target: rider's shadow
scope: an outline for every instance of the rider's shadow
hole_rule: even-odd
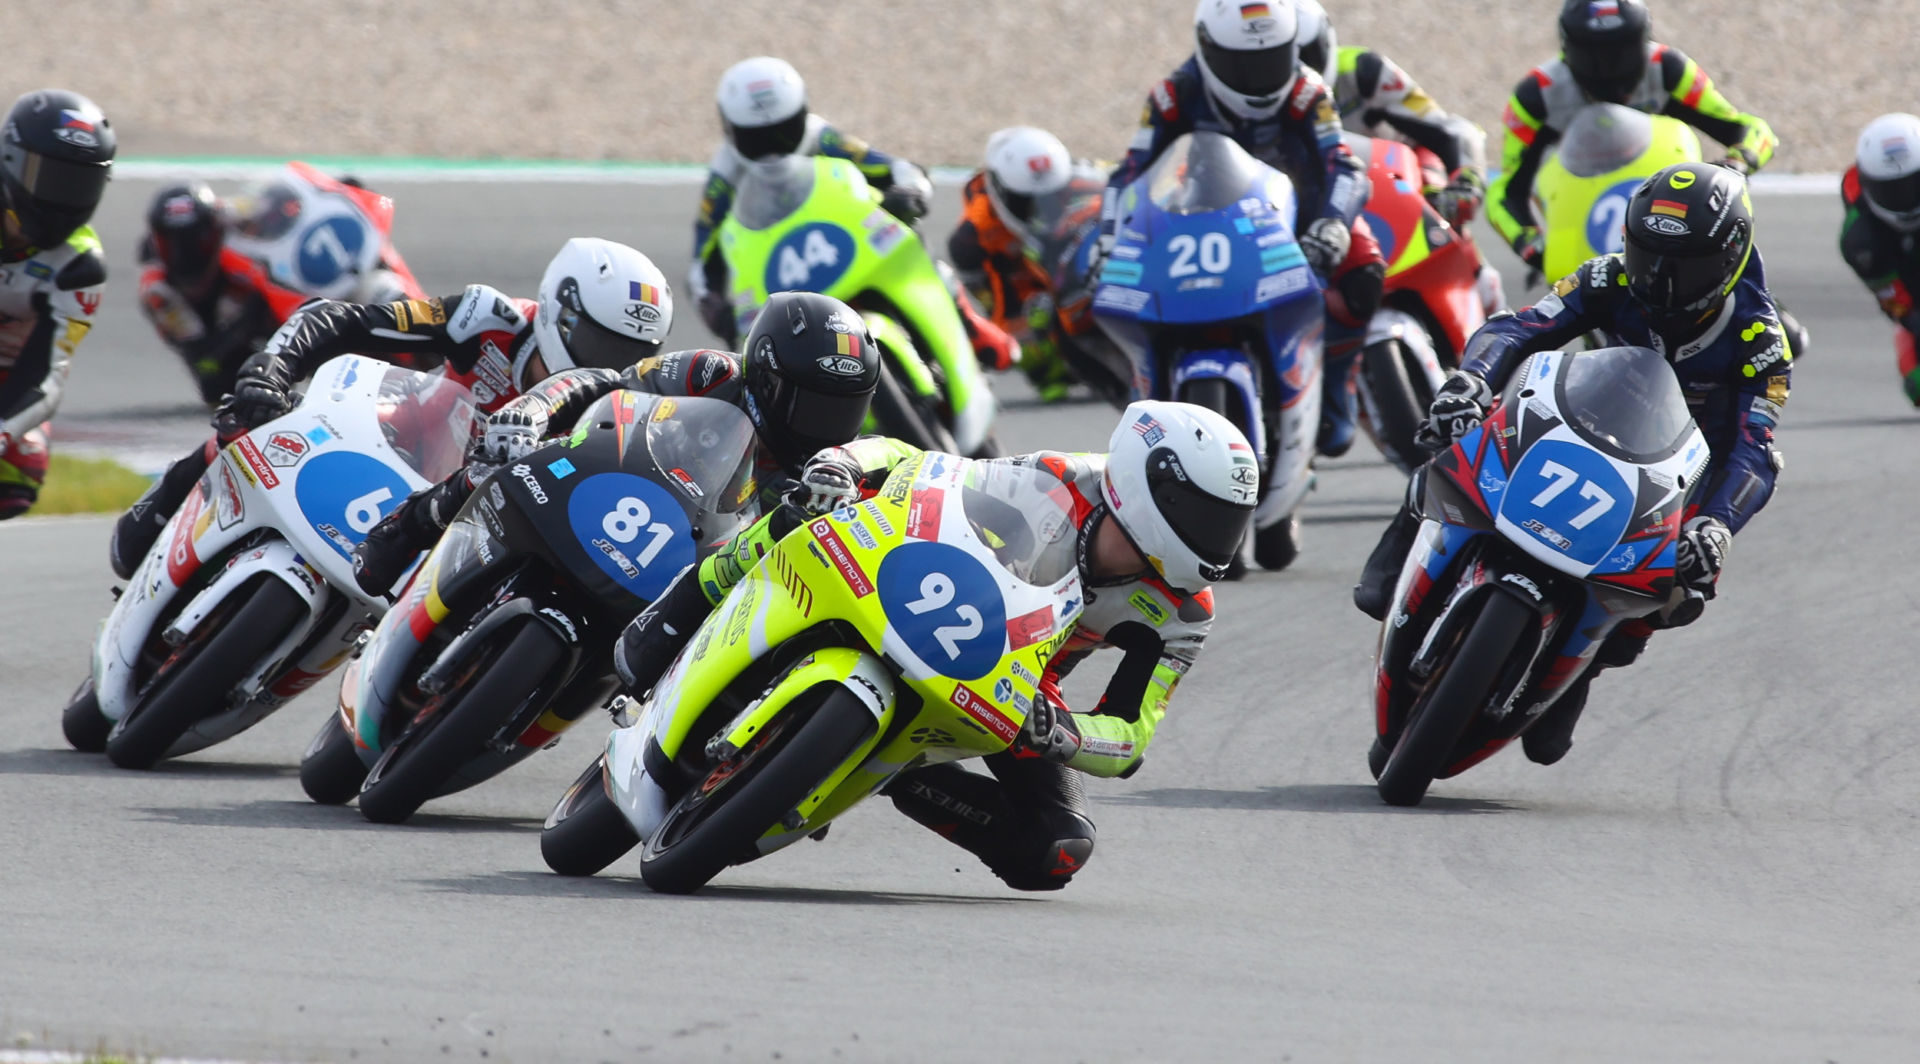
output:
[[[684,904],[704,902],[761,902],[845,906],[1006,905],[1031,901],[1029,896],[952,895],[921,892],[894,892],[823,888],[770,887],[739,885],[709,885],[693,895],[675,896],[652,893],[637,876],[604,874],[588,877],[566,877],[543,872],[502,872],[468,877],[418,880],[413,882],[436,892],[509,897],[623,897],[635,900]]]
[[[400,839],[408,832],[475,833],[532,833],[540,829],[541,819],[524,817],[494,817],[450,814],[418,813],[401,826],[376,824],[366,821],[351,810],[296,800],[259,800],[242,803],[183,807],[147,807],[136,810],[146,820],[198,827],[286,828],[378,832]]]
[[[1373,785],[1354,783],[1321,783],[1269,786],[1251,790],[1188,788],[1170,788],[1102,794],[1097,800],[1102,804],[1131,805],[1178,809],[1265,810],[1322,813],[1381,813],[1402,815],[1420,811],[1455,814],[1490,814],[1524,810],[1525,806],[1517,802],[1488,799],[1451,797],[1430,794],[1413,811],[1384,804]]]
[[[122,779],[132,782],[160,779],[263,779],[297,777],[298,766],[274,763],[217,761],[182,758],[162,761],[149,770],[133,772],[115,766],[102,755],[79,752],[68,748],[24,748],[0,752],[0,775],[93,776]]]

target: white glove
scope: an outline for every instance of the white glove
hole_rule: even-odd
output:
[[[519,461],[538,447],[545,428],[545,419],[508,407],[493,414],[484,425],[482,438],[473,456],[475,463],[493,466]]]
[[[1312,270],[1323,279],[1331,277],[1333,271],[1346,257],[1351,246],[1351,232],[1346,224],[1336,218],[1320,218],[1309,224],[1297,241]]]
[[[807,462],[796,484],[785,496],[789,503],[815,516],[828,513],[859,501],[861,472],[859,465],[842,447],[823,449]]]
[[[1718,576],[1730,551],[1732,534],[1727,525],[1715,517],[1699,516],[1687,522],[1676,542],[1676,579],[1683,586],[1700,593],[1708,599],[1715,597]]]

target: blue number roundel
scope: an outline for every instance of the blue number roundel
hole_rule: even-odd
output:
[[[1628,528],[1636,502],[1634,491],[1606,458],[1587,448],[1561,439],[1537,442],[1520,460],[1506,485],[1500,515],[1518,525],[1523,533],[1583,566],[1594,566],[1614,548]]]
[[[1005,605],[996,581],[984,564],[958,547],[931,541],[900,545],[887,554],[878,571],[877,590],[889,624],[923,661],[940,674],[958,680],[976,680],[988,674],[999,664],[1006,641]]]
[[[363,541],[374,524],[403,501],[413,490],[399,473],[373,457],[353,451],[337,450],[314,455],[299,468],[294,494],[304,517],[330,546],[343,557],[350,557],[352,547]]]
[[[1617,253],[1624,249],[1623,228],[1629,202],[1633,193],[1644,181],[1645,177],[1635,177],[1615,184],[1593,202],[1587,221],[1586,234],[1589,246],[1601,254]]]
[[[357,266],[361,252],[369,239],[368,226],[358,218],[336,214],[308,228],[301,234],[297,248],[296,266],[302,282],[314,288],[326,287]]]
[[[664,487],[633,474],[608,472],[592,475],[576,486],[567,502],[569,525],[590,558],[619,585],[644,600],[656,599],[674,575],[697,559],[690,524],[676,498]],[[562,479],[573,471],[569,463],[562,473],[553,462],[547,469]]]
[[[765,267],[764,283],[768,292],[794,290],[825,292],[841,279],[851,266],[857,253],[854,237],[839,225],[816,222],[800,226],[787,234],[774,249]]]

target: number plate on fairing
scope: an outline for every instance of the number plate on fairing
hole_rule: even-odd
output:
[[[371,528],[410,494],[411,488],[398,472],[375,458],[354,451],[336,450],[314,455],[299,470],[294,492],[303,516],[334,551],[350,559],[353,547],[362,542]]]
[[[610,472],[591,475],[575,487],[566,503],[569,525],[589,557],[620,587],[649,602],[658,596],[677,572],[696,561],[691,526],[680,503],[665,487],[633,474]]]
[[[1000,663],[1006,640],[1005,604],[997,579],[978,558],[957,547],[937,542],[908,542],[887,552],[878,572],[878,592],[889,624],[902,640],[935,673],[957,680],[975,680],[987,675]]]

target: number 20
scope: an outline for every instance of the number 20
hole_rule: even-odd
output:
[[[979,635],[983,628],[983,617],[973,605],[962,604],[953,611],[964,623],[936,627],[933,634],[950,660],[957,660],[961,653],[959,643]],[[933,572],[923,578],[920,588],[921,598],[905,604],[905,608],[917,616],[947,606],[952,600],[955,592],[953,581],[945,573]]]
[[[1548,461],[1541,466],[1541,474],[1553,481],[1530,500],[1535,507],[1545,506],[1582,478],[1573,470],[1556,462]],[[1592,500],[1593,504],[1567,523],[1576,530],[1584,529],[1611,508],[1617,500],[1593,481],[1585,481],[1577,492],[1581,498]]]
[[[1166,247],[1174,254],[1174,260],[1168,270],[1168,276],[1175,278],[1187,276],[1203,271],[1214,274],[1224,273],[1231,265],[1231,244],[1224,234],[1210,231],[1197,240],[1192,235],[1182,234],[1172,238]],[[1198,265],[1193,261],[1198,250]]]

